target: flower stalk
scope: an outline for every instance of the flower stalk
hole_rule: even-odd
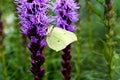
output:
[[[2,61],[2,65],[3,71],[4,80],[9,80],[9,79],[7,71],[6,60],[5,55],[3,42],[4,38],[3,33],[3,22],[1,20],[2,12],[0,10],[0,52]]]
[[[77,12],[79,8],[75,2],[74,0],[56,0],[55,4],[54,5],[54,10],[56,14],[55,19],[56,23],[56,27],[59,27],[66,30],[73,32],[75,31],[75,22],[78,21],[78,14]],[[71,62],[72,55],[71,54],[71,44],[69,45],[63,50],[62,57],[63,61],[61,62],[62,64],[62,71],[61,71],[64,77],[63,76],[63,80],[71,80],[71,69],[72,67],[70,62]]]
[[[113,54],[114,56],[113,52],[114,50],[113,49],[114,45],[113,42],[114,44],[112,37],[113,39],[113,32],[112,28],[113,24],[112,18],[113,16],[113,12],[111,11],[112,9],[112,0],[105,0],[105,13],[104,11],[105,15],[105,18],[106,24],[105,24],[108,31],[107,34],[108,50],[109,58],[108,62],[109,76],[110,80],[113,80],[113,74],[112,76],[113,73],[113,69],[112,67],[113,63],[112,65]]]
[[[15,0],[15,4],[16,2],[19,18],[20,20],[21,30],[25,36],[27,36],[30,40],[32,42],[28,43],[28,47],[30,50],[32,54],[31,55],[31,60],[32,58],[31,63],[32,65],[30,69],[31,71],[34,75],[34,80],[42,80],[42,76],[43,77],[45,73],[45,69],[41,67],[45,60],[45,57],[43,53],[43,50],[46,45],[46,42],[45,37],[44,39],[47,30],[48,22],[48,17],[47,13],[48,9],[47,2],[48,4],[48,0]]]
[[[3,24],[1,20],[2,12],[0,10],[0,45],[2,45],[3,41]]]

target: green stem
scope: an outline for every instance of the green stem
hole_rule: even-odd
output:
[[[78,39],[77,43],[77,47],[78,45],[79,47],[76,48],[77,56],[77,67],[78,65],[77,74],[78,74],[77,77],[78,75],[77,80],[80,80],[81,69],[79,68],[81,68],[80,65],[80,61],[81,51],[81,47],[80,49],[81,44],[80,33],[80,29],[78,29],[77,32]],[[78,20],[77,25],[79,27],[81,25],[80,20]],[[79,3],[79,0],[76,0],[77,3]],[[80,13],[80,9],[79,8],[78,13]]]
[[[3,42],[3,37],[4,39],[3,34],[3,30],[4,26],[3,28],[3,22],[1,20],[1,15],[3,14],[0,14],[0,50],[1,54],[0,52],[1,57],[0,55],[2,62],[2,66],[3,70],[2,68],[3,72],[4,80],[9,80],[8,76],[6,63],[5,54]],[[0,12],[1,12],[1,11],[0,10]]]
[[[92,64],[92,68],[94,69],[93,58],[94,60],[93,49],[93,43],[92,30],[91,22],[91,18],[90,15],[91,17],[91,12],[90,8],[88,4],[89,1],[90,3],[90,0],[86,0],[87,12],[87,20],[88,30],[89,40],[89,44],[91,57],[92,62],[91,60]]]
[[[77,69],[78,78],[76,79],[80,79],[80,70],[81,72],[80,65],[80,52],[81,54],[80,47],[81,43],[80,42],[80,37],[79,37],[77,42],[77,46],[80,46],[76,48],[77,54],[77,61],[78,71]],[[80,33],[79,29],[78,32],[79,33]],[[79,36],[79,35],[78,34],[78,36]]]
[[[111,36],[112,29],[110,27],[109,29],[108,33],[109,31],[108,35],[110,38],[108,40],[109,45],[108,43],[109,50],[108,48],[109,52],[108,50],[109,54],[109,66],[108,64],[109,70],[109,76],[110,80],[113,80],[112,76],[113,68],[112,70],[112,65],[113,53],[113,47],[112,42],[113,44],[112,35]]]
[[[45,49],[43,52],[46,57],[45,59],[45,63],[43,64],[43,68],[44,67],[46,72],[45,75],[44,80],[48,80],[48,75],[49,77],[47,70],[48,72],[48,61],[47,61],[49,57],[47,55],[48,52],[46,48]]]
[[[6,63],[5,54],[3,50],[1,50],[1,56],[2,62],[3,72],[4,80],[9,80],[7,70]]]
[[[105,15],[106,27],[108,31],[107,36],[108,36],[107,40],[108,46],[108,51],[109,57],[108,64],[109,76],[110,80],[113,80],[113,74],[112,76],[113,71],[112,67],[113,63],[112,65],[113,53],[113,45],[114,47],[113,42],[113,38],[112,40],[113,35],[112,24],[111,25],[112,20],[111,22],[112,18],[113,15],[111,11],[112,9],[112,2],[111,1],[113,0],[105,0]]]

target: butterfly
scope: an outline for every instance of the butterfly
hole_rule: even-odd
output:
[[[76,35],[72,32],[68,31],[58,27],[54,27],[52,26],[48,28],[46,40],[49,48],[50,48],[56,51],[57,52],[67,47],[67,46],[75,41],[77,41],[77,39]]]

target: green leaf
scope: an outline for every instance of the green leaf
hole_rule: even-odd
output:
[[[90,1],[88,1],[88,5],[93,12],[100,17],[103,18],[103,16],[100,10],[95,7]]]
[[[104,2],[104,0],[97,0],[98,3],[103,4]]]

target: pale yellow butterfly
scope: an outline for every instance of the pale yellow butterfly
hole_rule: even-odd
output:
[[[46,42],[47,40],[48,47],[49,47],[54,50],[57,51],[59,51],[65,48],[67,47],[65,46],[67,46],[73,42],[78,40],[77,39],[77,38],[75,34],[74,33],[60,28],[51,26],[51,27],[48,28]]]

